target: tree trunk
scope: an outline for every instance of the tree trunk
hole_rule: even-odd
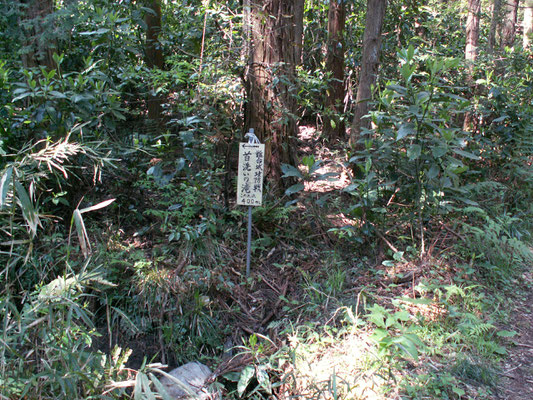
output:
[[[343,111],[344,87],[344,37],[345,21],[346,15],[344,1],[330,0],[328,19],[328,37],[326,61],[326,71],[331,73],[326,99],[326,114],[324,120],[324,133],[331,141],[344,137],[345,133],[345,128],[344,121],[339,117]]]
[[[479,38],[479,27],[481,4],[481,0],[468,0],[468,14],[466,26],[466,39],[465,56],[465,60],[469,61],[473,63],[477,57],[477,53]]]
[[[497,29],[501,16],[502,0],[494,0],[490,27],[488,39],[488,47],[490,52],[493,52],[496,46],[496,37]]]
[[[519,0],[506,0],[504,10],[505,14],[501,34],[501,45],[502,49],[506,47],[512,47],[514,43],[516,36],[517,13],[518,9]]]
[[[523,48],[526,49],[530,46],[531,42],[531,37],[533,34],[533,0],[526,0],[524,8],[523,31]]]
[[[250,0],[243,0],[243,43],[241,55],[241,61],[245,62],[245,61],[249,59],[251,49],[250,45],[251,41],[251,7]],[[247,74],[247,72],[244,73]]]
[[[295,18],[295,9],[293,0],[271,0],[267,2],[256,0],[251,0],[251,7],[252,39],[248,73],[246,79],[247,92],[246,129],[253,128],[260,141],[265,144],[265,176],[270,182],[275,191],[279,191],[283,185],[281,183],[281,163],[295,164],[292,149],[292,140],[296,135],[296,124],[295,115],[296,111],[295,90],[295,26],[298,22]]]
[[[147,8],[151,11],[146,11],[145,17],[146,29],[145,54],[145,59],[146,65],[150,68],[164,69],[164,60],[161,43],[159,41],[159,36],[162,28],[161,21],[162,14],[161,9],[160,0],[147,0]],[[160,95],[153,92],[148,95],[147,103],[148,117],[151,121],[155,122],[155,126],[161,126],[163,122],[163,112],[162,108],[163,100]]]
[[[294,8],[295,30],[295,63],[299,66],[303,61],[302,57],[303,51],[303,20],[305,0],[294,0]]]
[[[361,67],[358,90],[356,97],[356,106],[354,118],[351,131],[350,144],[355,147],[360,137],[361,131],[365,128],[370,128],[370,120],[362,117],[367,116],[369,109],[369,102],[372,98],[372,94],[371,90],[376,81],[377,74],[381,49],[381,37],[383,22],[387,4],[387,0],[368,0],[367,5],[367,11],[363,41],[363,49]]]
[[[161,30],[161,16],[162,18],[160,0],[147,0],[147,9],[151,10],[146,12],[145,16],[146,30],[145,53],[147,67],[152,68],[156,67],[160,69],[164,69],[164,61],[161,44],[159,41],[159,37]]]
[[[473,86],[474,63],[477,57],[477,53],[479,38],[479,25],[481,5],[481,0],[468,0],[468,14],[466,26],[466,35],[465,58],[468,65],[468,70],[467,81],[468,85]],[[463,124],[463,130],[467,131],[470,130],[472,124],[473,116],[472,112],[468,111],[465,114]],[[470,91],[474,90],[473,87]]]
[[[44,66],[51,70],[56,68],[53,58],[54,42],[50,40],[46,32],[47,24],[45,20],[47,16],[51,14],[54,10],[54,4],[53,0],[25,0],[20,3],[27,4],[24,18],[25,50],[22,55],[22,60],[24,67],[28,68],[40,66]]]

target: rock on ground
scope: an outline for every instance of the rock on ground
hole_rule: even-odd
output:
[[[204,364],[197,362],[190,362],[168,372],[170,375],[182,383],[181,385],[167,376],[165,376],[160,380],[167,392],[172,398],[176,399],[195,398],[203,400],[214,399],[219,399],[220,395],[215,392],[211,392],[203,386],[212,374],[211,370]],[[190,394],[194,392],[194,397]]]

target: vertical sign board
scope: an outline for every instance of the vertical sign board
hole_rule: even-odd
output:
[[[237,187],[237,204],[248,206],[261,206],[262,202],[263,173],[264,165],[264,153],[265,145],[253,143],[240,143],[239,152],[238,174]]]

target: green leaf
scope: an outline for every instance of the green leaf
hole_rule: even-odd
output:
[[[320,174],[316,175],[316,180],[322,180],[333,181],[337,179],[339,175],[338,173],[330,172],[322,174]],[[336,179],[333,179],[334,178]]]
[[[296,177],[301,179],[304,177],[303,176],[299,169],[291,165],[287,164],[281,164],[281,169],[283,173],[282,178],[291,177]]]
[[[142,400],[142,375],[145,375],[141,372],[138,372],[137,376],[136,377],[134,391],[134,399],[137,400]]]
[[[37,227],[40,223],[38,215],[35,210],[33,204],[30,199],[30,197],[24,187],[17,181],[15,181],[15,186],[17,193],[18,198],[23,214],[23,216],[31,232],[33,238],[37,232]]]
[[[255,369],[253,366],[247,365],[241,372],[240,378],[237,387],[238,392],[239,396],[242,396],[248,385],[250,381],[251,381],[255,374]]]
[[[302,159],[302,164],[308,168],[309,169],[315,164],[315,160],[314,156],[310,155],[312,156],[304,156]]]
[[[115,201],[115,199],[110,199],[105,201],[104,201],[93,206],[92,206],[79,210],[80,214],[96,210],[103,208],[107,206]]]
[[[401,300],[409,303],[416,304],[428,305],[433,303],[434,302],[430,299],[424,298],[414,298],[402,297]]]
[[[402,335],[397,337],[393,339],[393,343],[399,348],[407,355],[411,356],[413,359],[418,360],[418,350],[416,345],[411,336],[415,336],[417,335],[405,334]]]
[[[0,180],[0,209],[4,207],[6,203],[7,194],[8,194],[12,176],[13,171],[13,167],[11,166],[6,169]]]
[[[392,90],[398,93],[399,94],[404,95],[407,93],[407,89],[405,87],[398,85],[388,85],[387,88]]]
[[[90,95],[89,95],[76,94],[71,97],[71,101],[74,103],[78,103],[78,102],[86,100],[90,100],[94,99],[94,96]]]
[[[120,120],[126,120],[126,116],[118,111],[113,109],[112,108],[111,112],[114,116],[116,118]]]
[[[409,61],[413,60],[414,55],[415,51],[414,45],[410,44],[407,50],[407,60]]]
[[[109,32],[110,30],[106,28],[99,28],[98,30],[94,31],[88,31],[80,32],[79,35],[87,36],[98,35],[100,35]]]
[[[377,327],[382,328],[386,327],[385,326],[385,322],[384,322],[386,315],[386,311],[383,307],[376,305],[373,306],[373,307],[368,310],[372,313],[366,317],[370,322],[374,323]]]
[[[403,311],[399,311],[394,314],[395,318],[401,321],[405,322],[410,320],[410,314],[405,310],[401,310]]]
[[[230,381],[231,382],[238,382],[240,378],[240,373],[235,371],[233,372],[229,372],[225,374],[222,375],[222,377]]]
[[[457,197],[458,200],[462,201],[462,202],[471,206],[479,206],[479,203],[476,202],[472,200],[465,198],[461,197]]]
[[[57,91],[51,91],[50,93],[54,98],[61,99],[65,99],[68,97],[65,94]]]
[[[273,393],[272,392],[271,383],[270,378],[267,372],[267,367],[263,365],[262,365],[257,368],[257,379],[260,386],[264,388],[267,392],[269,394]]]
[[[21,100],[32,95],[32,92],[28,92],[24,93],[14,98],[13,98],[12,102],[17,102],[15,101]]]
[[[481,158],[473,154],[472,153],[457,149],[453,149],[454,152],[459,155],[463,157],[475,160],[479,160]]]
[[[87,257],[90,249],[90,245],[87,233],[82,216],[79,209],[75,209],[73,213],[73,220],[75,224],[78,236],[80,247],[84,256]]]
[[[409,160],[415,160],[419,158],[421,154],[421,146],[417,144],[412,144],[414,145],[411,145],[407,152],[407,157],[408,155]]]
[[[497,332],[496,335],[500,337],[513,337],[517,335],[519,333],[515,331],[510,331],[502,330]]]
[[[466,166],[460,166],[452,170],[453,172],[453,173],[457,174],[457,175],[467,171],[468,169],[468,167]]]
[[[507,355],[508,353],[505,347],[501,346],[496,346],[494,350],[494,353],[501,355]]]
[[[440,158],[445,155],[447,151],[447,147],[445,146],[436,146],[431,148],[432,153],[435,158]]]
[[[309,174],[313,174],[314,173],[321,168],[321,167],[323,163],[321,160],[317,160],[319,161],[314,162],[312,166],[309,169]]]
[[[430,98],[430,93],[428,92],[423,91],[416,94],[417,101],[419,104],[424,102]]]
[[[440,171],[439,167],[435,164],[434,164],[429,168],[431,169],[427,170],[426,175],[429,179],[433,179],[437,177],[438,176]]]
[[[385,321],[385,327],[387,328],[394,327],[397,325],[395,316],[388,314]]]
[[[442,134],[445,140],[449,142],[449,141],[453,140],[454,136],[454,131],[450,129],[447,129],[443,131]]]
[[[285,191],[285,195],[289,196],[293,194],[297,193],[303,190],[304,190],[305,186],[303,183],[298,183],[294,185],[293,185],[290,187]]]
[[[141,377],[142,387],[143,385],[144,398],[147,400],[156,400],[156,398],[152,391],[150,387],[150,382],[147,376],[148,375],[142,374]]]
[[[410,79],[414,71],[414,66],[412,69],[411,67],[408,63],[404,63],[406,64],[403,64],[400,70],[402,77],[407,81]]]
[[[158,393],[162,398],[164,400],[173,400],[173,399],[168,393],[163,385],[154,375],[155,374],[150,373],[149,376],[150,376],[150,380],[153,382],[156,389]]]
[[[18,95],[24,93],[25,93],[29,90],[28,89],[24,87],[25,88],[20,88],[13,90],[12,94],[14,95]]]
[[[415,127],[413,123],[410,122],[402,124],[398,130],[396,140],[398,141],[409,135],[414,133],[415,131]]]
[[[390,337],[390,336],[387,330],[382,328],[376,328],[373,333],[370,337],[373,340],[378,343],[381,343],[385,338]]]
[[[460,398],[465,395],[466,392],[462,389],[458,387],[454,387],[456,386],[452,387],[452,391],[460,397]]]
[[[194,141],[194,131],[190,130],[186,131],[180,132],[180,137],[183,142],[184,146],[190,146]]]
[[[509,116],[504,114],[505,115],[500,116],[500,117],[493,120],[492,123],[494,124],[505,121],[505,120],[510,117]]]

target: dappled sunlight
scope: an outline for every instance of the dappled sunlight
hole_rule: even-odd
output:
[[[326,217],[331,224],[333,226],[337,228],[350,227],[359,227],[362,225],[361,220],[355,220],[346,216],[344,213],[340,212],[341,213],[336,213],[328,214]]]
[[[332,150],[329,146],[325,144],[323,139],[321,138],[320,133],[314,126],[301,126],[299,129],[298,138],[300,142],[300,151],[305,154],[314,156],[316,160],[323,163],[313,173],[315,179],[309,179],[304,182],[306,192],[315,193],[327,193],[333,191],[340,191],[350,184],[349,174],[345,159],[344,150],[340,151]],[[304,165],[297,166],[302,172],[306,169]]]
[[[303,399],[308,398],[320,398],[331,399],[335,398],[376,400],[389,398],[383,392],[384,379],[380,377],[375,350],[375,345],[370,338],[369,331],[355,329],[338,337],[331,335],[325,328],[321,333],[316,332],[307,339],[303,339],[296,334],[289,336],[289,344],[294,354],[294,363],[291,367],[290,373],[294,378],[295,392],[297,396],[291,398]]]

